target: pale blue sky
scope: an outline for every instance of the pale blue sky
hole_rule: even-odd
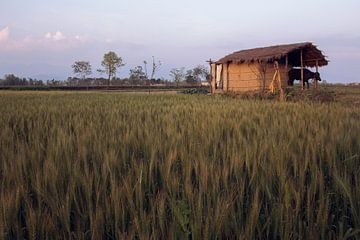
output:
[[[130,68],[141,65],[144,59],[150,61],[152,55],[163,62],[158,77],[168,78],[168,73],[171,68],[183,66],[189,68],[199,64],[206,64],[207,58],[217,59],[231,52],[247,48],[305,41],[313,41],[331,60],[330,65],[321,69],[322,76],[329,82],[358,82],[360,74],[360,13],[360,1],[356,0],[324,0],[310,1],[276,0],[270,1],[260,0],[246,1],[224,0],[220,1],[204,0],[193,1],[139,0],[105,0],[101,1],[87,0],[33,0],[29,1],[19,0],[0,0],[0,76],[9,73],[25,76],[62,79],[72,75],[70,66],[76,60],[89,60],[95,69],[99,67],[103,55],[106,51],[113,50],[123,57],[127,65],[119,71],[119,75],[127,76]]]

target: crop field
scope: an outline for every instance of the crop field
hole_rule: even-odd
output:
[[[172,94],[138,94],[95,92],[26,92],[0,91],[0,239],[360,239],[360,116],[359,87],[339,94],[340,101],[327,103],[248,100],[219,96]]]

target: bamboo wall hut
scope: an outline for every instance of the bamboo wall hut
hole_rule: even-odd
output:
[[[212,93],[218,93],[230,91],[236,92],[257,91],[265,91],[270,89],[276,70],[274,63],[278,66],[279,78],[283,87],[287,87],[288,75],[288,71],[292,68],[297,67],[301,69],[302,80],[303,82],[303,69],[306,67],[315,67],[318,72],[318,67],[328,65],[328,60],[316,46],[309,42],[301,43],[282,45],[238,51],[226,56],[215,62],[210,61],[211,69],[211,87]]]

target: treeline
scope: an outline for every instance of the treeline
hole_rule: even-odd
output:
[[[142,65],[139,65],[131,69],[130,70],[128,78],[124,79],[119,83],[124,84],[131,84],[135,85],[160,83],[162,80],[164,84],[168,81],[159,79],[156,80],[155,77],[159,69],[162,64],[161,61],[156,61],[153,55],[151,65],[145,59]],[[203,80],[207,81],[210,79],[210,75],[209,71],[206,67],[202,65],[197,65],[194,69],[190,69],[185,72],[185,68],[175,68],[170,71],[170,76],[173,83],[174,81],[177,85],[181,82],[192,83],[198,83]],[[116,75],[118,71],[121,67],[125,66],[123,59],[114,52],[110,51],[104,55],[101,63],[102,69],[97,69],[97,72],[107,75],[108,85],[112,85],[112,80],[117,80]],[[72,66],[74,74],[79,78],[85,81],[88,76],[92,74],[92,67],[89,61],[76,61]]]
[[[179,68],[174,68],[169,72],[170,79],[158,78],[156,76],[162,64],[160,61],[156,61],[154,55],[152,58],[152,62],[149,63],[145,60],[139,65],[129,70],[129,76],[125,78],[116,77],[121,67],[125,66],[123,59],[114,52],[110,51],[104,55],[101,64],[102,68],[95,71],[98,73],[106,75],[106,77],[92,77],[93,71],[91,63],[83,60],[74,62],[71,66],[74,76],[68,77],[66,81],[61,81],[53,79],[44,81],[31,78],[21,78],[11,74],[5,75],[4,79],[0,79],[0,86],[106,86],[126,86],[133,85],[131,86],[156,85],[175,85],[177,86],[185,84],[190,85],[200,85],[201,82],[210,80],[209,69],[202,65],[198,65],[192,69],[187,70],[183,67]]]
[[[49,81],[45,82],[45,83],[41,80],[39,80],[31,78],[22,78],[18,77],[13,74],[8,74],[4,76],[4,79],[0,79],[0,85],[3,86],[43,86],[47,84],[48,84]]]
[[[200,85],[200,81],[192,81],[192,78],[189,76],[182,81],[178,82],[171,80],[160,78],[155,79],[129,78],[112,78],[109,83],[108,79],[100,77],[101,78],[93,78],[89,77],[84,79],[76,77],[69,77],[67,80],[63,81],[53,79],[45,81],[31,78],[22,78],[18,77],[13,74],[4,75],[4,79],[0,79],[0,86],[69,86],[78,87],[85,86],[108,86],[106,85],[115,86],[144,86],[155,85],[171,86],[194,85]]]
[[[8,74],[4,76],[4,79],[0,79],[0,86],[104,86],[109,84],[108,79],[104,78],[89,78],[91,77],[86,78],[70,77],[64,81],[55,80],[55,79],[45,81],[32,78],[21,78],[12,74]],[[169,80],[159,79],[161,78],[155,79],[151,79],[147,80],[143,79],[125,78],[112,78],[110,81],[110,85],[118,86],[131,85],[147,85],[152,84],[150,85],[161,84],[170,85],[175,84]]]

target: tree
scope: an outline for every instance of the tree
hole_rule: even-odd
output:
[[[99,72],[106,73],[108,76],[108,85],[110,85],[110,83],[111,77],[115,77],[116,75],[117,69],[125,65],[123,62],[122,58],[118,56],[115,52],[114,52],[111,51],[105,54],[104,54],[102,63],[100,64],[105,68],[102,70],[98,70]]]
[[[192,69],[186,71],[185,80],[187,83],[193,83],[197,82],[197,80],[195,76],[194,75],[194,70],[190,70]]]
[[[152,56],[152,61],[153,59],[152,66],[152,70],[151,79],[154,79],[156,72],[159,68],[161,65],[161,61],[158,61],[156,64],[154,56]]]
[[[27,85],[27,83],[26,79],[22,79],[18,77],[13,74],[8,74],[4,76],[4,80],[2,81],[2,85],[14,86],[17,85]]]
[[[196,66],[193,70],[194,81],[195,80],[197,82],[201,81],[202,79],[209,80],[210,78],[210,74],[208,68],[206,68],[206,67],[202,65],[200,65]]]
[[[147,61],[145,60],[143,61],[144,65],[144,71],[146,79],[148,79],[147,65]]]
[[[141,80],[145,80],[146,78],[146,74],[143,70],[143,67],[141,66],[136,66],[135,68],[131,69],[130,70],[130,76],[129,78],[131,82],[137,84],[135,83],[139,83]]]
[[[90,62],[86,61],[76,61],[72,66],[74,74],[78,75],[79,78],[80,76],[83,80],[88,76],[92,74],[92,68]]]
[[[160,67],[161,65],[161,61],[156,62],[154,56],[152,56],[152,68],[150,80],[153,80],[156,74],[156,73]],[[148,64],[146,60],[144,60],[143,63],[144,63],[144,67],[146,79],[148,79],[147,64]]]
[[[188,83],[197,83],[203,80],[208,80],[210,79],[210,75],[209,71],[206,67],[202,65],[199,65],[194,68],[186,71],[185,80]]]
[[[180,81],[181,82],[184,78],[185,74],[184,73],[184,69],[185,71],[184,67],[180,68],[174,68],[170,71],[170,75],[172,78],[175,83],[176,81],[176,85],[178,86]]]

